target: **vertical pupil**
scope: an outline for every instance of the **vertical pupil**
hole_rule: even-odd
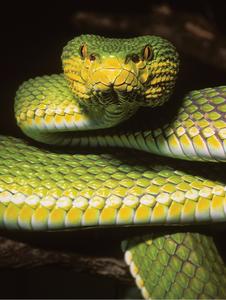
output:
[[[84,46],[82,46],[81,49],[81,55],[84,56]]]
[[[82,58],[83,57],[84,58],[86,56],[87,52],[86,46],[84,45],[82,45],[80,50]]]
[[[144,58],[146,59],[150,59],[151,57],[151,50],[149,46],[146,46],[144,49]]]

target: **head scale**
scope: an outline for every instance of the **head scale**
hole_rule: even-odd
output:
[[[64,72],[71,88],[81,105],[88,106],[92,105],[96,106],[104,104],[112,109],[123,109],[131,112],[131,115],[140,106],[155,106],[160,105],[167,101],[172,92],[177,77],[179,62],[178,55],[173,45],[168,41],[157,36],[144,36],[126,39],[121,39],[105,38],[100,36],[88,35],[82,35],[70,41],[65,47],[62,56]]]

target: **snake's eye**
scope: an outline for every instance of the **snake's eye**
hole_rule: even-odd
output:
[[[89,54],[91,55],[89,57],[90,61],[94,61],[96,58],[97,57],[93,54]]]
[[[144,60],[151,60],[152,56],[153,58],[153,53],[152,48],[148,45],[146,45],[143,50],[143,54],[142,52],[143,56],[142,54]]]
[[[140,60],[139,56],[137,54],[133,54],[131,58],[134,63],[138,63]]]
[[[86,44],[83,44],[80,48],[80,54],[82,58],[85,58],[87,55],[87,48]]]

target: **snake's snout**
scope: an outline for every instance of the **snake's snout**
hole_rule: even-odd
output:
[[[103,57],[100,61],[95,63],[90,66],[89,73],[89,79],[87,82],[88,87],[96,91],[101,92],[105,92],[109,90],[114,90],[120,92],[129,92],[138,84],[137,77],[137,70],[131,65],[125,63],[125,59],[114,56],[106,56],[108,57]]]
[[[114,90],[120,92],[130,92],[138,85],[138,81],[136,75],[132,70],[128,70],[120,68],[104,68],[96,70],[91,74],[89,84],[94,91],[105,92],[109,90]]]

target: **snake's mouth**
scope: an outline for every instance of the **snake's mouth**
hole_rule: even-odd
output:
[[[116,105],[120,106],[123,105],[130,105],[136,106],[136,99],[138,99],[138,95],[142,87],[137,77],[137,74],[133,71],[120,68],[117,69],[113,68],[107,68],[103,69],[99,69],[94,72],[90,75],[90,81],[85,84],[87,84],[87,88],[90,94],[90,102],[94,104],[98,104],[103,105],[107,108],[109,106]]]
[[[97,70],[96,70],[90,74],[90,82],[88,82],[88,87],[92,87],[90,88],[95,92],[105,92],[110,90],[112,93],[112,91],[121,92],[128,92],[128,93],[135,89],[135,90],[139,88],[139,82],[137,78],[137,73],[132,70],[128,70],[120,68],[101,68]]]

